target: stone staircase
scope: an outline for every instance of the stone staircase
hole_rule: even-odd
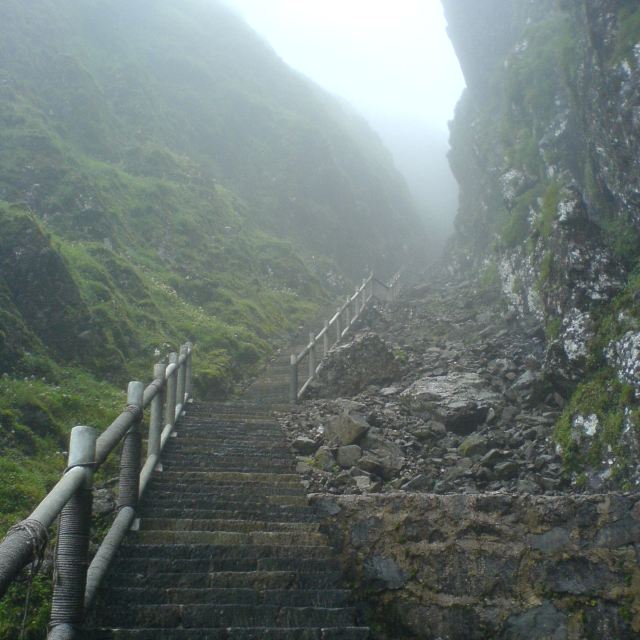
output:
[[[239,402],[224,404],[192,403],[179,423],[176,437],[169,440],[163,455],[163,470],[154,475],[141,506],[141,528],[128,536],[99,595],[86,638],[94,639],[179,640],[365,640],[370,630],[357,624],[349,592],[340,587],[340,568],[311,508],[295,469],[295,460],[271,411],[287,402],[288,354],[283,354],[248,388]]]

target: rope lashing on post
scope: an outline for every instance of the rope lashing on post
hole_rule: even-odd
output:
[[[136,422],[140,422],[143,417],[143,408],[135,405],[130,404],[125,408],[125,412],[131,413],[134,417]]]
[[[51,626],[65,623],[78,624],[82,622],[84,610],[83,599],[85,589],[87,563],[86,558],[89,540],[92,494],[91,489],[84,489],[73,496],[61,513],[54,571],[54,583],[56,587],[56,597],[52,600]],[[85,560],[79,561],[79,556]]]
[[[117,504],[117,509],[119,510],[126,506],[136,507],[138,499],[139,483],[139,477],[138,477],[142,447],[141,435],[137,425],[133,425],[127,437],[127,446],[123,447],[120,466],[121,471],[119,485],[119,492]]]
[[[42,564],[46,548],[49,541],[49,537],[47,529],[39,520],[27,519],[11,527],[8,531],[3,541],[22,533],[21,537],[30,548],[30,575],[24,580],[29,580],[37,574]]]
[[[47,545],[49,541],[49,537],[47,529],[42,523],[34,519],[27,519],[11,527],[5,536],[5,540],[9,537],[21,534],[24,534],[21,536],[30,547],[30,561],[28,573],[22,578],[16,580],[28,583],[19,638],[21,639],[25,637],[27,619],[29,615],[33,581],[42,566]]]

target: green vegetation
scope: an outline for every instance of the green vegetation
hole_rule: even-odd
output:
[[[552,117],[555,112],[555,102],[558,90],[566,80],[566,74],[572,70],[576,47],[571,20],[564,14],[555,11],[547,19],[530,26],[525,33],[523,40],[527,44],[509,58],[506,80],[506,94],[514,113],[522,116],[514,118],[514,124],[525,124],[521,118],[530,117],[535,114],[536,119],[542,120]],[[506,131],[508,142],[518,141],[525,150],[533,145],[528,132],[521,138],[512,131]],[[526,127],[520,127],[519,134],[526,132]],[[541,168],[529,165],[528,170]]]
[[[26,515],[60,476],[69,430],[77,422],[104,428],[121,410],[127,380],[150,380],[152,365],[188,339],[194,343],[195,390],[201,400],[232,395],[239,382],[255,373],[276,344],[327,305],[368,267],[391,272],[402,262],[405,239],[412,236],[420,245],[420,230],[408,196],[387,153],[366,125],[339,103],[286,66],[251,30],[219,3],[196,0],[131,3],[119,0],[79,3],[69,0],[6,0],[0,3],[0,414],[0,470],[2,474],[0,532]],[[16,637],[22,587],[0,605],[0,637]],[[45,578],[34,588],[35,628],[43,629]]]
[[[623,473],[627,465],[630,452],[622,437],[625,420],[629,420],[634,428],[640,431],[640,414],[637,410],[629,412],[630,407],[636,406],[633,389],[629,386],[618,381],[614,371],[604,368],[579,385],[557,424],[554,435],[555,439],[562,447],[565,464],[568,471],[582,473],[587,468],[600,468],[604,457],[609,457],[615,462],[611,472],[615,475]],[[577,415],[585,417],[596,415],[598,422],[598,427],[593,435],[589,436],[580,435],[575,431],[580,429],[572,425]]]
[[[613,54],[613,60],[618,63],[624,59],[635,65],[635,59],[632,53],[633,47],[640,42],[640,8],[634,0],[623,0],[620,4],[618,11],[618,33]]]
[[[627,331],[640,329],[640,311],[636,301],[640,288],[640,271],[636,270],[631,276],[625,289],[608,305],[602,307],[596,317],[596,335],[590,346],[587,372],[575,391],[556,426],[555,439],[562,447],[566,467],[570,472],[581,473],[588,468],[599,468],[605,454],[615,461],[612,472],[623,479],[630,450],[622,437],[623,427],[628,424],[640,434],[640,403],[635,397],[633,388],[618,379],[614,370],[607,366],[605,351],[612,341],[619,340]],[[576,440],[572,421],[578,415],[585,417],[597,415],[599,427],[594,436],[586,439],[587,445]]]

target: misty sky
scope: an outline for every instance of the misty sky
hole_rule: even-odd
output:
[[[330,91],[347,99],[364,115],[379,133],[394,155],[398,168],[404,173],[421,208],[428,207],[434,216],[450,218],[455,210],[456,188],[445,158],[448,145],[447,121],[452,118],[454,107],[464,87],[464,81],[456,58],[446,33],[446,25],[439,0],[225,0],[227,4],[235,8],[272,46],[289,65],[299,70]]]

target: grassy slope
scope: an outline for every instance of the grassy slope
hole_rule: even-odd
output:
[[[404,189],[379,142],[363,123],[322,91],[286,67],[249,29],[213,2],[90,0],[80,3],[69,0],[4,0],[0,5],[0,391],[0,472],[11,481],[0,486],[1,530],[27,512],[60,475],[68,430],[79,421],[104,428],[119,411],[127,379],[149,379],[152,362],[188,339],[196,343],[196,382],[199,395],[222,396],[261,364],[277,337],[284,337],[333,295],[323,284],[329,278],[339,285],[360,277],[367,265],[390,270],[402,262],[403,242],[416,222]],[[0,605],[0,635],[15,633],[17,599]]]

